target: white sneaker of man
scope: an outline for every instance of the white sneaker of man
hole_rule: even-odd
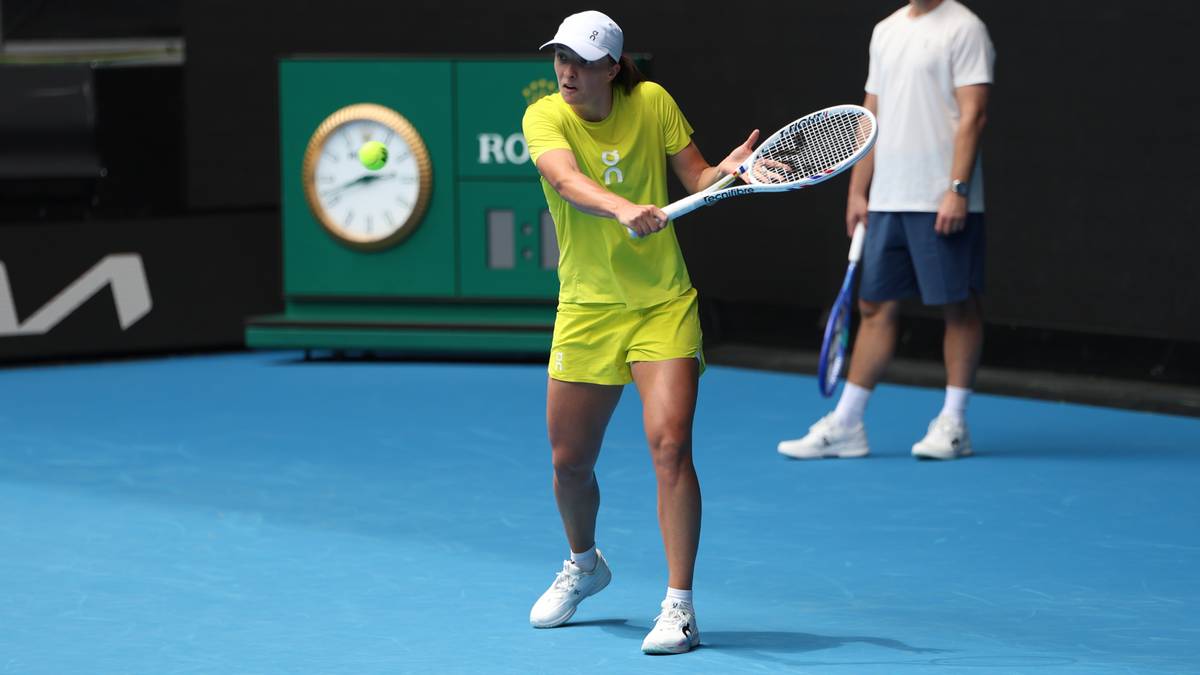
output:
[[[861,422],[851,427],[846,427],[836,421],[833,411],[811,426],[807,435],[799,439],[782,441],[778,445],[778,453],[797,459],[815,459],[828,457],[851,458],[866,456],[869,452],[865,428]]]
[[[557,573],[555,580],[533,605],[530,614],[530,624],[536,628],[551,628],[561,625],[569,620],[582,600],[603,590],[611,580],[611,572],[603,555],[597,549],[596,554],[597,560],[595,568],[590,572],[585,572],[570,560],[564,561],[563,570]]]
[[[654,626],[643,641],[642,650],[645,654],[678,654],[687,652],[698,645],[700,641],[699,631],[696,623],[694,610],[691,604],[687,602],[664,600],[661,606],[661,613],[656,617]]]
[[[930,422],[926,436],[912,447],[912,455],[919,459],[932,459],[947,460],[970,456],[972,452],[970,439],[964,418],[951,415],[940,415]]]

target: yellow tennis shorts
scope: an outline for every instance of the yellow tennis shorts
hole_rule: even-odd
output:
[[[548,369],[550,377],[563,381],[610,385],[624,385],[632,381],[630,363],[645,361],[660,361],[679,358],[698,358],[701,374],[705,367],[702,350],[702,337],[698,313],[697,291],[692,288],[675,299],[647,308],[633,309],[611,305],[587,305],[560,303],[557,310]]]

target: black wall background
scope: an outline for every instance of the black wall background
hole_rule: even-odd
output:
[[[0,38],[7,40],[38,40],[89,39],[178,36],[180,29],[180,0],[3,0],[0,4]]]
[[[1200,342],[1200,275],[1194,258],[1200,239],[1195,151],[1200,140],[1200,97],[1194,84],[1197,62],[1193,48],[1200,11],[1194,3],[1153,0],[1138,2],[1064,0],[1043,3],[979,0],[967,4],[988,24],[998,55],[995,87],[983,146],[989,225],[988,323],[992,324]],[[342,0],[335,4],[288,1],[183,0],[182,20],[188,51],[186,72],[188,199],[193,208],[271,207],[279,201],[276,58],[294,53],[365,54],[431,54],[530,53],[553,33],[563,15],[587,7],[525,3]],[[787,2],[758,12],[751,6],[702,14],[694,3],[614,0],[602,6],[625,29],[627,50],[653,54],[654,77],[671,91],[696,129],[694,140],[714,162],[757,127],[769,132],[803,113],[835,103],[861,101],[872,25],[902,4],[898,1]],[[725,202],[690,215],[678,230],[695,283],[715,305],[801,311],[827,306],[844,269],[845,237],[841,226],[847,178],[810,191]]]
[[[21,322],[26,322],[105,257],[117,254],[133,254],[140,257],[153,306],[145,316],[126,328],[119,326],[112,290],[106,286],[82,302],[48,332],[36,335],[0,335],[0,363],[82,356],[87,357],[234,348],[244,345],[244,321],[249,316],[280,311],[280,256],[276,217],[267,213],[221,213],[204,216],[109,219],[102,222],[50,222],[6,223],[0,226],[0,261],[4,264],[15,313]]]

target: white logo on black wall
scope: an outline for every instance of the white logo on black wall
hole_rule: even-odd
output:
[[[151,311],[153,305],[149,287],[141,257],[137,254],[113,254],[105,257],[22,322],[18,320],[6,266],[0,260],[0,337],[40,335],[47,333],[95,295],[107,287],[111,288],[121,330],[126,330],[139,321]]]

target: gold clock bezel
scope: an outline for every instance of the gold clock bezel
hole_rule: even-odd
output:
[[[303,158],[301,178],[309,208],[323,228],[339,242],[353,248],[363,250],[380,250],[394,246],[409,237],[418,227],[429,205],[432,187],[432,166],[427,147],[414,126],[398,112],[385,106],[372,103],[357,103],[339,109],[324,119],[311,136]],[[317,161],[326,142],[335,131],[345,124],[361,120],[373,121],[391,128],[408,146],[416,162],[418,173],[418,187],[417,202],[404,223],[392,234],[382,239],[368,239],[346,232],[321,204],[316,191],[315,174]]]

